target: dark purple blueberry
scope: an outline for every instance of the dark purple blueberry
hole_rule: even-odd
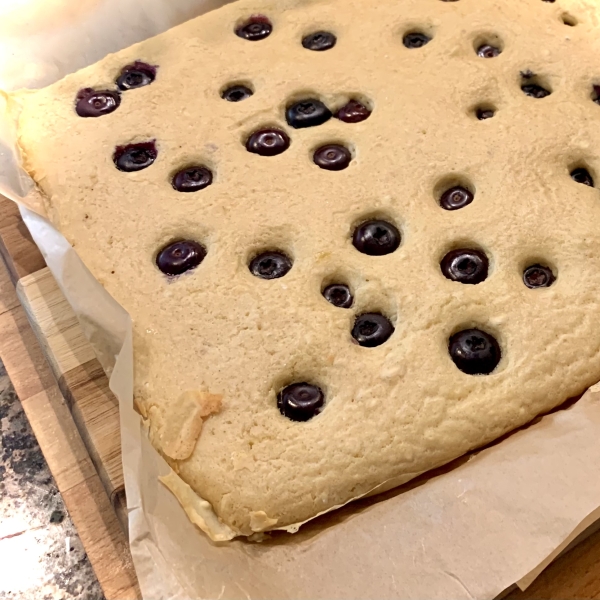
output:
[[[486,109],[478,108],[476,111],[476,116],[478,120],[485,120],[494,117],[495,113],[496,112],[492,109]]]
[[[524,285],[531,289],[550,287],[556,279],[551,269],[539,264],[535,264],[525,269],[523,276]]]
[[[352,156],[349,150],[344,146],[336,144],[329,144],[319,148],[314,152],[313,159],[314,163],[318,165],[322,169],[334,171],[339,171],[347,168],[352,160]]]
[[[431,41],[431,38],[425,34],[421,32],[411,32],[404,35],[403,42],[404,46],[410,49],[415,49],[423,47]]]
[[[288,124],[295,129],[306,128],[320,125],[329,120],[332,116],[331,112],[324,103],[316,99],[306,99],[297,102],[289,106],[286,111],[286,119]]]
[[[461,186],[454,186],[443,193],[440,199],[440,206],[446,210],[457,210],[463,208],[468,205],[473,201],[474,197],[473,193],[467,189]]]
[[[335,117],[344,122],[349,123],[357,123],[365,120],[370,116],[372,111],[361,103],[355,100],[350,100],[346,105],[339,109],[335,115]]]
[[[252,96],[254,92],[248,87],[243,85],[234,85],[227,88],[221,93],[221,97],[226,100],[230,102],[239,102],[244,100]]]
[[[139,143],[116,147],[113,157],[113,160],[118,170],[126,172],[133,172],[142,170],[153,164],[157,157],[157,149],[154,141]]]
[[[489,374],[494,371],[501,359],[501,351],[497,341],[494,337],[487,333],[478,329],[468,329],[457,333],[452,336],[449,341],[449,352],[452,359],[456,366],[463,372],[470,375],[479,375]]]
[[[286,275],[291,269],[293,264],[290,258],[284,253],[276,251],[270,251],[259,254],[251,261],[249,268],[252,274],[262,279],[270,280],[280,278]]]
[[[121,101],[120,94],[116,91],[105,90],[97,91],[90,88],[86,88],[79,91],[76,97],[75,111],[81,117],[99,117],[114,112],[119,106]]]
[[[500,48],[493,46],[489,44],[482,44],[477,50],[477,55],[482,58],[493,58],[499,56],[501,52]]]
[[[213,178],[212,172],[207,168],[203,166],[191,166],[183,169],[178,172],[173,176],[172,183],[173,188],[181,192],[193,192],[201,190],[211,185]]]
[[[401,242],[401,235],[398,229],[392,224],[386,221],[380,220],[372,220],[363,223],[356,228],[353,235],[353,244],[356,249],[362,253],[372,256],[382,256],[392,253],[397,250]]]
[[[591,86],[593,87],[592,99],[595,103],[600,104],[600,85],[595,85]]]
[[[394,332],[394,327],[390,321],[382,315],[377,313],[366,313],[357,317],[352,331],[352,336],[361,346],[371,348],[379,346],[386,342]]]
[[[195,268],[203,261],[207,253],[205,248],[200,244],[192,240],[185,240],[172,243],[163,248],[158,254],[156,258],[156,263],[158,267],[164,274],[172,276],[179,275]]]
[[[314,51],[324,51],[333,48],[338,40],[335,35],[326,31],[318,31],[303,37],[302,44],[304,48]]]
[[[344,284],[333,284],[326,287],[323,291],[324,298],[333,305],[340,308],[350,308],[353,303],[353,297],[350,288]]]
[[[234,31],[241,38],[251,41],[259,41],[268,37],[271,33],[273,29],[271,22],[267,17],[260,15],[254,15]]]
[[[156,67],[139,61],[124,67],[116,81],[116,83],[119,89],[124,91],[134,89],[148,85],[149,85],[156,79]]]
[[[577,168],[570,172],[571,177],[575,182],[593,187],[594,187],[594,181],[591,175],[587,169],[583,168]]]
[[[284,131],[272,128],[256,131],[249,137],[246,143],[246,147],[248,151],[263,156],[273,156],[281,154],[289,148],[290,144],[290,139]]]
[[[487,256],[481,251],[470,249],[460,249],[449,252],[443,259],[441,263],[441,268],[442,272],[448,279],[465,284],[478,284],[484,281],[488,277],[489,263]]]
[[[277,397],[277,405],[282,415],[293,421],[304,422],[309,420],[320,413],[324,405],[324,395],[321,389],[316,386],[303,382],[290,385],[280,391]]]
[[[521,87],[522,91],[528,96],[533,98],[540,99],[544,98],[550,95],[551,93],[550,91],[539,85],[535,84],[523,84]]]

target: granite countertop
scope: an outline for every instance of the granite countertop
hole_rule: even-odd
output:
[[[0,585],[0,599],[57,600],[103,600],[103,594],[35,437],[4,367],[0,362]]]

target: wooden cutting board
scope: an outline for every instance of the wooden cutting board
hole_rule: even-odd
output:
[[[100,478],[126,533],[127,529],[127,518],[121,452],[119,415],[118,402],[108,387],[108,380],[90,345],[85,338],[74,311],[64,297],[50,271],[47,267],[20,279],[16,287],[18,296],[49,365],[53,372]]]
[[[61,292],[30,238],[20,219],[15,218],[14,204],[0,197],[0,253],[5,260],[17,289],[17,294],[22,306],[2,305],[3,297],[0,284],[0,333],[2,333],[2,310],[23,311],[32,328],[70,410],[72,417],[111,503],[125,530],[127,521],[121,457],[118,404],[108,387],[108,380],[85,338],[73,311]],[[537,599],[560,600],[575,599],[600,600],[600,530],[586,539],[551,565],[525,593],[514,590],[507,596],[513,600]],[[44,430],[44,422],[41,418],[34,428],[44,454],[55,477],[63,477],[61,458],[53,449],[51,442],[54,436]],[[81,535],[86,550],[98,541],[89,536]],[[18,359],[13,369],[8,369],[12,379],[20,376]],[[76,522],[77,529],[88,531],[87,523],[80,517]],[[101,528],[97,528],[97,535],[116,535]],[[119,557],[112,558],[115,569],[119,567]],[[92,559],[92,555],[88,552],[97,573],[100,567]],[[106,594],[114,598],[134,596]],[[9,212],[10,220],[2,219]],[[0,337],[0,351],[4,348]],[[65,453],[64,461],[70,460]]]
[[[86,416],[76,425],[68,404],[63,397],[52,371],[28,322],[27,314],[18,299],[15,286],[20,279],[44,269],[45,263],[21,219],[16,205],[0,196],[0,357],[13,384],[42,451],[107,600],[133,600],[141,597],[125,534],[115,512],[115,506],[123,516],[122,496],[119,492],[120,458],[110,457],[110,452],[97,456],[98,460],[92,461],[87,447],[94,443],[103,446],[98,437],[92,435],[85,444],[79,432],[86,420],[93,421],[89,407],[79,411]],[[105,490],[109,484],[114,491],[111,502]],[[113,441],[119,439],[118,427],[110,436]],[[95,380],[86,376],[83,388]],[[94,390],[91,394],[97,396],[98,384],[92,383]],[[73,377],[73,389],[82,385]],[[97,422],[104,424],[104,419],[98,417]],[[76,356],[86,356],[77,352]]]

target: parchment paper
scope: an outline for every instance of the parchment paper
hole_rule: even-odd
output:
[[[18,202],[24,219],[61,288],[75,310],[110,379],[110,385],[120,402],[123,460],[129,515],[131,550],[144,596],[147,600],[196,598],[245,599],[290,598],[385,598],[434,599],[493,598],[516,582],[523,588],[584,529],[600,519],[600,390],[591,390],[567,409],[559,410],[486,449],[381,497],[356,502],[304,525],[298,534],[275,534],[259,544],[240,540],[217,546],[190,523],[175,498],[156,480],[170,469],[150,445],[133,406],[131,323],[128,315],[96,281],[61,234],[41,216],[25,207],[31,204],[32,183],[19,168],[12,125],[0,117],[0,192]],[[127,45],[161,31],[225,2],[219,0],[7,0],[0,5],[0,87],[42,86]]]

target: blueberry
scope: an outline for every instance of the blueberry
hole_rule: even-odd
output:
[[[292,127],[297,129],[311,127],[321,125],[331,118],[332,114],[325,104],[318,100],[314,99],[306,99],[295,103],[289,106],[286,111],[286,119],[288,124]]]
[[[528,96],[538,99],[544,98],[550,95],[551,93],[550,91],[537,84],[523,84],[521,87],[522,91]]]
[[[175,190],[182,192],[193,192],[201,190],[211,185],[213,178],[212,172],[207,168],[203,166],[190,166],[177,172],[172,179],[172,185]]]
[[[550,287],[556,279],[551,269],[539,264],[535,264],[525,269],[523,276],[523,281],[526,286],[531,289]]]
[[[246,147],[248,151],[263,156],[273,156],[281,154],[289,148],[290,144],[290,140],[287,134],[282,130],[271,128],[273,129],[265,129],[254,132],[248,139],[246,143]]]
[[[476,116],[478,120],[485,120],[494,117],[495,113],[496,112],[492,109],[482,109],[480,108],[476,110]]]
[[[355,100],[351,100],[336,112],[335,117],[344,122],[349,123],[357,123],[365,120],[370,116],[372,111],[361,103]]]
[[[454,186],[445,191],[440,198],[440,206],[446,210],[457,210],[463,208],[471,203],[474,198],[473,193],[461,186]]]
[[[443,259],[441,263],[441,268],[442,272],[448,279],[465,284],[478,284],[484,281],[488,277],[489,262],[486,255],[481,251],[470,249],[460,249],[449,252]]]
[[[246,86],[242,85],[234,85],[227,88],[221,93],[221,97],[226,100],[230,102],[239,102],[244,100],[252,96],[254,92]]]
[[[269,19],[261,15],[253,16],[235,30],[235,33],[242,38],[251,41],[259,41],[264,39],[270,35],[273,28]]]
[[[203,261],[206,256],[206,249],[200,243],[190,240],[185,240],[172,243],[163,248],[158,254],[156,258],[156,263],[159,269],[167,275],[173,276],[178,275],[195,268]]]
[[[356,228],[353,235],[353,244],[356,249],[362,253],[372,256],[382,256],[392,253],[397,250],[401,242],[401,235],[398,229],[392,224],[383,220],[372,220],[363,223]]]
[[[283,277],[291,270],[293,264],[290,258],[284,253],[276,251],[269,251],[258,255],[250,262],[249,269],[253,275],[262,279],[271,280]]]
[[[593,187],[594,187],[594,181],[591,175],[587,169],[583,168],[577,168],[570,172],[571,177],[575,182]]]
[[[477,50],[477,55],[482,58],[493,58],[498,56],[501,54],[501,50],[497,47],[493,46],[489,44],[482,44]]]
[[[119,89],[124,91],[149,85],[156,79],[156,67],[147,64],[139,61],[124,67],[116,81],[116,83]]]
[[[81,117],[99,117],[113,112],[119,107],[121,100],[119,92],[107,90],[97,91],[90,88],[86,88],[79,91],[76,97],[75,111]]]
[[[412,32],[406,34],[403,39],[404,46],[410,49],[414,49],[423,47],[431,41],[431,38],[425,34],[420,32]]]
[[[314,152],[313,159],[314,163],[318,165],[322,169],[334,171],[339,171],[347,168],[352,160],[352,156],[349,150],[344,146],[337,144],[329,144],[319,148]]]
[[[600,104],[600,85],[595,85],[591,86],[593,87],[592,99],[596,104]]]
[[[371,348],[379,346],[386,342],[394,332],[394,328],[390,320],[378,313],[365,313],[356,318],[352,332],[352,336],[361,346]]]
[[[452,336],[449,341],[449,352],[452,359],[455,364],[460,370],[469,375],[488,374],[494,371],[501,359],[501,351],[497,341],[494,337],[487,333],[478,329],[468,329],[457,333]]]
[[[324,395],[321,389],[317,386],[303,382],[290,385],[280,391],[277,397],[277,405],[281,413],[292,421],[303,422],[307,421],[320,413],[324,405]]]
[[[314,51],[324,51],[333,48],[338,40],[335,35],[326,31],[318,31],[303,37],[302,44],[304,48]]]
[[[347,285],[343,284],[333,284],[326,287],[323,291],[324,298],[333,305],[340,308],[350,308],[353,303],[353,297],[351,291]]]
[[[157,149],[154,141],[132,144],[117,147],[113,156],[113,160],[116,166],[120,171],[131,172],[143,170],[153,164],[157,157]]]

